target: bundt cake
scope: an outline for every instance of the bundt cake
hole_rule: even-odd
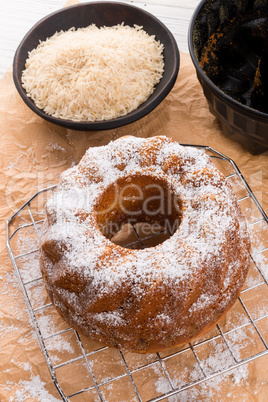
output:
[[[155,352],[188,342],[207,331],[219,321],[235,302],[245,279],[249,265],[249,241],[246,222],[238,205],[231,187],[222,173],[216,169],[210,159],[203,151],[193,147],[183,147],[170,138],[161,136],[144,139],[126,136],[105,146],[89,148],[79,164],[62,173],[59,186],[46,205],[47,219],[40,249],[40,264],[46,288],[53,303],[61,315],[74,327],[92,339],[107,345],[135,352]],[[170,231],[171,236],[163,242],[153,247],[130,248],[116,244],[111,239],[126,224],[134,225],[141,222],[158,224]]]

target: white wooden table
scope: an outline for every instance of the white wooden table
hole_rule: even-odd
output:
[[[12,65],[13,57],[17,47],[24,36],[32,26],[42,18],[66,5],[67,0],[0,0],[0,79],[4,74]],[[121,2],[130,3],[141,8],[145,9],[160,19],[171,31],[177,40],[180,51],[188,52],[187,38],[188,32],[188,27],[193,13],[200,0],[121,0]],[[80,3],[87,2],[80,0]]]

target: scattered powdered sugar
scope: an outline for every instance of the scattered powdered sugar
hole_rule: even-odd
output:
[[[24,283],[30,282],[31,280],[39,278],[41,275],[40,266],[39,264],[38,253],[32,253],[22,257],[18,260],[18,264],[20,271],[21,276]]]
[[[37,307],[42,306],[42,305],[44,301],[44,292],[45,292],[44,288],[41,283],[37,282],[30,282],[27,286],[27,292],[31,301],[31,304],[33,308]]]
[[[171,387],[170,388],[170,384],[167,378],[163,376],[164,377],[159,377],[155,383],[155,387],[156,391],[160,394],[164,394],[169,392]]]
[[[52,321],[50,317],[46,315],[40,315],[38,318],[38,322],[42,335],[44,338],[56,332],[57,330],[55,325]]]
[[[54,336],[46,341],[46,347],[50,357],[50,359],[53,365],[55,365],[60,362],[60,357],[56,354],[59,353],[66,352],[69,354],[74,354],[74,350],[70,342],[67,340],[61,337],[56,337]]]
[[[203,382],[199,385],[195,387],[192,387],[173,396],[168,397],[167,402],[186,402],[201,401],[208,402],[212,401],[221,400],[221,387],[223,387],[230,383],[235,390],[236,385],[237,386],[245,389],[249,383],[248,382],[248,377],[249,373],[247,363],[235,369],[229,371],[225,373],[219,375],[207,381]],[[226,397],[231,401],[238,400],[236,401],[241,402],[241,392],[237,393],[228,392],[230,393],[223,396]],[[218,399],[216,399],[216,395],[219,395]]]
[[[27,381],[20,380],[17,384],[10,382],[12,389],[16,389],[15,396],[9,397],[9,402],[23,402],[31,399],[32,397],[35,401],[44,402],[55,402],[60,400],[54,397],[46,390],[45,386],[46,384],[40,379],[39,375],[31,375],[31,380]]]
[[[46,384],[42,381],[39,375],[33,375],[33,368],[29,362],[23,363],[18,362],[17,360],[11,359],[11,363],[17,367],[20,372],[20,374],[24,371],[25,376],[27,376],[28,380],[22,380],[22,379],[17,382],[8,380],[5,384],[0,383],[0,398],[5,394],[5,399],[0,399],[2,401],[15,402],[24,402],[28,401],[45,402],[55,402],[60,400],[50,394],[46,388]],[[7,369],[2,373],[7,373],[8,371]],[[9,396],[8,398],[6,393],[7,391]],[[3,395],[1,392],[3,390]]]
[[[248,352],[251,356],[253,351],[257,352],[256,351],[256,331],[255,331],[253,326],[251,325],[247,325],[247,326],[240,328],[228,335],[228,343],[232,349],[235,356],[237,360],[240,360],[248,356]]]
[[[0,279],[4,280],[3,281],[3,285],[1,289],[0,300],[0,311],[4,314],[8,314],[5,309],[8,308],[10,304],[12,304],[14,315],[15,313],[18,320],[24,320],[26,310],[22,308],[20,303],[21,297],[21,292],[16,277],[15,272],[5,272],[4,277]],[[5,321],[0,321],[0,337],[6,333],[16,331],[18,331],[18,327],[9,320]],[[2,271],[3,273],[6,267],[2,267]]]
[[[230,352],[226,346],[223,341],[219,342],[212,340],[210,346],[211,349],[209,354],[206,358],[202,360],[202,366],[206,374],[206,375],[210,375],[218,371],[220,371],[232,366],[235,363]]]
[[[193,384],[193,387],[167,398],[168,402],[176,402],[187,401],[191,402],[194,400],[210,401],[215,400],[215,391],[220,391],[221,385],[226,386],[226,381],[232,384],[235,390],[236,385],[243,388],[250,383],[248,381],[249,372],[246,364],[240,366],[235,369],[231,368],[235,363],[229,351],[221,339],[210,340],[206,355],[202,357],[200,354],[199,346],[195,346],[196,353],[199,357],[201,366],[207,377],[206,381],[203,381],[194,387],[194,383],[204,378],[198,363],[191,363],[190,355],[188,358],[190,363],[183,368],[183,364],[178,371],[170,372],[172,385],[175,389],[179,389],[187,385]],[[155,384],[156,391],[163,394],[168,392],[168,382],[167,378],[159,377]],[[221,372],[227,369],[226,373],[217,375],[214,378],[213,375]],[[206,346],[201,344],[200,346]]]

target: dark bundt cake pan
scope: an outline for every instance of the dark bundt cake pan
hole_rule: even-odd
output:
[[[268,150],[268,91],[263,87],[261,92],[256,90],[256,81],[261,65],[262,71],[266,70],[268,75],[268,1],[261,0],[257,1],[247,0],[240,1],[232,0],[202,0],[195,11],[190,24],[188,38],[189,52],[196,70],[197,76],[209,105],[210,110],[219,120],[225,134],[242,143],[251,153],[256,154]],[[262,107],[254,100],[260,92],[262,93]],[[207,51],[210,45],[211,51]],[[263,89],[266,91],[263,96]],[[253,40],[249,37],[253,35]]]

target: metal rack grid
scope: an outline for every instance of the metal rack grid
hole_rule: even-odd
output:
[[[261,305],[263,299],[257,297],[268,291],[267,273],[264,272],[262,261],[268,261],[268,218],[235,163],[229,158],[210,147],[202,146],[194,146],[204,150],[213,160],[216,166],[223,172],[234,188],[241,208],[246,216],[252,241],[250,277],[242,290],[236,305],[240,317],[238,321],[227,319],[221,321],[208,335],[180,348],[149,355],[137,355],[115,350],[90,342],[65,323],[60,320],[51,303],[43,291],[42,278],[38,265],[38,244],[44,219],[44,204],[56,187],[51,187],[38,192],[10,217],[6,224],[7,246],[16,273],[52,379],[63,401],[78,400],[83,396],[95,398],[100,401],[109,401],[109,391],[115,386],[119,396],[121,391],[130,400],[157,402],[177,395],[181,392],[210,379],[239,367],[268,353],[267,334],[263,328],[268,326],[268,307]],[[224,351],[224,358],[217,367],[209,366],[202,355],[202,349],[208,346],[210,354],[216,353],[213,349],[216,343],[221,344],[220,351]],[[187,359],[192,362],[189,377],[178,383],[174,367],[183,363]],[[162,391],[153,387],[144,386],[146,374],[154,372],[154,384],[160,379],[165,385]],[[247,334],[251,348],[245,345],[239,350],[240,340],[238,344],[234,341],[240,333]],[[71,384],[77,370],[79,374],[80,389],[77,389],[77,381],[74,381],[74,389]],[[56,347],[58,340],[64,349]],[[25,245],[21,239],[29,239]],[[151,394],[143,389],[152,389]],[[252,294],[255,301],[252,305]],[[142,242],[138,237],[137,242]],[[226,352],[229,356],[226,360]]]

